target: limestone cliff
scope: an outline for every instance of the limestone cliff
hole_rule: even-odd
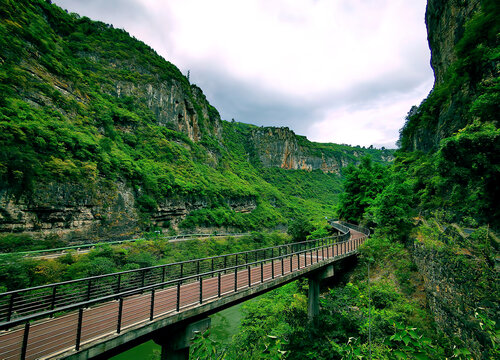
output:
[[[356,148],[333,144],[320,144],[308,141],[305,137],[299,136],[286,127],[263,127],[253,129],[250,134],[250,145],[263,167],[278,167],[291,170],[304,170],[309,171],[316,170],[320,170],[325,173],[331,173],[340,174],[342,168],[350,164],[358,164],[361,157],[369,155],[370,149]],[[393,158],[391,150],[381,151],[375,150],[374,161],[391,161]]]
[[[457,227],[458,231],[452,225],[441,228],[442,234],[429,240],[423,231],[417,234],[412,251],[413,258],[419,272],[423,276],[425,290],[429,307],[433,314],[438,328],[450,338],[456,338],[478,359],[488,358],[486,350],[490,345],[482,327],[477,312],[494,319],[498,318],[498,306],[496,305],[498,293],[498,284],[496,272],[498,265],[493,244],[496,240],[491,239],[492,234],[484,228],[476,230],[472,234],[463,232]]]

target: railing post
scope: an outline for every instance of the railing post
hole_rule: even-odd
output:
[[[292,272],[293,264],[293,254],[291,254],[290,257],[290,273]]]
[[[75,347],[76,351],[79,351],[80,347],[81,339],[82,328],[83,316],[83,309],[81,306],[79,309],[78,318],[77,331],[76,338],[76,342]]]
[[[176,311],[179,312],[180,308],[180,293],[181,281],[178,281],[177,284],[177,292],[176,307]]]
[[[248,252],[245,252],[245,264],[248,264]]]
[[[154,313],[155,299],[155,288],[153,288],[151,292],[151,296],[150,311],[150,321],[152,321],[154,317]]]
[[[304,253],[304,267],[307,267],[307,250],[305,250]]]
[[[30,323],[26,321],[25,325],[23,337],[23,339],[21,351],[21,360],[24,360],[26,357],[27,348],[28,344],[28,339],[30,328]]]
[[[183,278],[183,267],[184,263],[181,263],[180,266],[180,278]]]
[[[201,305],[203,302],[203,278],[201,275],[199,278],[199,301]]]
[[[264,280],[263,275],[263,261],[261,261],[260,265],[261,263],[261,284]]]
[[[122,317],[123,313],[123,297],[120,297],[119,300],[119,307],[117,323],[117,333],[120,334],[121,330]]]
[[[91,280],[90,278],[88,282],[87,295],[87,301],[89,301],[91,296],[91,289],[92,283],[91,285]]]
[[[273,280],[275,276],[274,275],[274,259],[272,256],[271,261],[271,266],[272,274],[272,278]]]
[[[248,286],[251,287],[251,269],[249,265],[247,266],[248,278]]]
[[[142,273],[141,284],[141,288],[144,288],[145,284],[145,276],[146,270],[143,270]],[[141,290],[141,294],[143,293]]]
[[[220,299],[221,295],[221,272],[218,272],[218,296]]]
[[[10,297],[9,304],[9,306],[7,316],[7,321],[10,321],[12,316],[14,304],[14,300],[16,293],[12,293]]]
[[[121,274],[118,274],[117,283],[117,288],[116,292],[119,293],[120,293],[121,287]]]
[[[235,267],[234,271],[235,269],[234,284],[234,291],[237,292],[237,266],[235,266]]]
[[[55,286],[53,286],[51,298],[51,303],[50,310],[54,310],[55,306],[56,295],[56,291],[57,287]],[[53,316],[52,314],[51,317]]]
[[[298,269],[300,269],[300,252],[297,253],[298,261]]]
[[[284,257],[280,255],[281,257],[281,276],[285,275],[284,274]]]

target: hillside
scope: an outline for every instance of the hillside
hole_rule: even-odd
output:
[[[192,231],[199,227],[211,231],[222,228],[246,230],[284,226],[300,212],[316,219],[333,213],[343,167],[368,155],[379,161],[390,160],[392,152],[328,144],[315,144],[287,129],[265,128],[223,121],[215,108],[210,105],[200,88],[192,84],[174,65],[157,55],[155,51],[123,30],[73,14],[69,14],[49,2],[2,0],[0,4],[0,130],[0,232],[33,233],[36,237],[54,235],[68,240],[127,237],[146,230]]]

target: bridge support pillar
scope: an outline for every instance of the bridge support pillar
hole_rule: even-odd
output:
[[[321,280],[334,276],[334,268],[332,263],[319,271],[316,272],[308,277],[309,286],[308,295],[308,319],[310,323],[315,323],[319,314],[320,303],[319,305],[320,286]]]
[[[154,341],[161,346],[161,360],[189,360],[189,347],[196,332],[203,332],[209,328],[211,323],[211,318],[204,318],[204,319],[191,323],[167,328],[154,337]]]
[[[319,313],[319,295],[320,279],[316,276],[312,276],[308,278],[309,282],[308,299],[308,319],[310,323],[316,322],[317,317]]]

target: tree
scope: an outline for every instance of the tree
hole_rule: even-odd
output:
[[[347,167],[344,173],[345,178],[344,183],[344,191],[340,196],[337,215],[342,219],[352,222],[359,223],[363,217],[366,209],[368,208],[379,192],[383,190],[387,176],[387,172],[386,168],[379,164],[373,163],[370,157],[363,157],[359,166],[355,167],[351,165]]]
[[[288,234],[292,236],[293,240],[297,242],[301,241],[305,241],[308,235],[314,230],[314,226],[302,215],[300,215],[292,221],[289,225],[287,230]]]

